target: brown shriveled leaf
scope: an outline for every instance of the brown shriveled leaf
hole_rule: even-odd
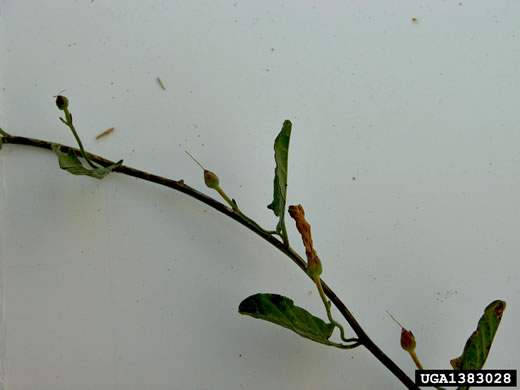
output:
[[[322,272],[322,267],[321,262],[316,252],[313,247],[313,244],[310,224],[306,221],[304,209],[301,205],[291,205],[288,209],[290,216],[295,220],[297,229],[301,234],[303,243],[305,247],[307,260],[308,260],[307,269],[307,273],[312,277],[319,276]]]

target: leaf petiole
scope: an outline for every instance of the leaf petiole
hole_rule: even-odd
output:
[[[60,167],[72,174],[77,175],[85,175],[93,177],[97,179],[102,179],[109,173],[122,165],[123,159],[106,167],[95,164],[85,151],[80,138],[73,124],[72,115],[68,109],[69,100],[65,96],[59,95],[56,98],[56,105],[60,111],[64,111],[65,115],[65,119],[58,117],[72,132],[80,149],[81,156],[85,159],[92,169],[85,168],[78,158],[77,152],[69,148],[68,152],[62,152],[60,144],[51,144],[50,147],[57,155]]]
[[[328,319],[333,325],[339,329],[340,333],[341,340],[345,342],[351,342],[350,348],[354,348],[361,345],[358,338],[345,338],[344,329],[342,325],[333,319],[331,312],[331,305],[330,301],[328,301],[322,286],[320,277],[316,275],[313,279],[316,285],[322,300],[326,309]]]
[[[3,130],[3,129],[0,128],[0,134],[5,137],[10,137],[11,135]]]
[[[85,152],[83,145],[79,136],[73,124],[72,117],[68,109],[69,108],[65,106],[63,109],[65,116],[66,120],[61,117],[59,118],[65,125],[69,127],[74,136],[76,140],[82,155],[82,156],[85,160],[92,168],[96,169],[100,168],[96,165],[95,165]]]

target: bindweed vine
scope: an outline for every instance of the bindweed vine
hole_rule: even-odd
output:
[[[290,121],[284,121],[281,129],[274,142],[275,169],[274,174],[273,201],[267,206],[279,220],[273,230],[263,228],[240,209],[236,201],[223,191],[218,176],[205,168],[190,154],[186,152],[202,169],[204,182],[207,187],[216,191],[225,202],[224,204],[215,199],[203,194],[180,180],[169,179],[123,165],[123,161],[113,162],[102,157],[85,151],[69,110],[69,99],[59,94],[56,98],[56,105],[65,115],[59,118],[71,131],[77,143],[77,148],[37,139],[16,136],[0,129],[0,149],[6,144],[30,146],[52,150],[56,154],[60,168],[74,175],[83,175],[101,179],[112,172],[126,175],[162,185],[183,193],[210,206],[241,224],[268,242],[282,252],[307,274],[315,285],[325,308],[327,321],[313,315],[304,309],[295,305],[292,299],[273,293],[257,293],[243,300],[239,306],[239,313],[270,322],[286,328],[311,341],[341,349],[349,349],[364,347],[409,389],[419,389],[418,385],[377,346],[367,334],[347,307],[321,277],[323,265],[314,248],[311,233],[311,226],[305,218],[304,208],[300,205],[287,206],[286,201],[287,196],[288,156],[292,125]],[[505,302],[497,300],[487,306],[479,322],[476,330],[467,341],[460,357],[450,360],[454,370],[479,369],[483,367],[506,306]],[[294,221],[305,248],[306,261],[290,246],[285,219],[286,211]],[[423,369],[415,353],[416,341],[412,332],[406,329],[398,323],[401,328],[401,347],[408,352],[418,368]],[[346,336],[345,326],[333,317],[331,309],[333,304],[351,329],[352,336]],[[340,332],[339,341],[332,340],[335,328]]]

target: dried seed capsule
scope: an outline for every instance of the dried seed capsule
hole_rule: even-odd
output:
[[[67,108],[68,108],[68,98],[64,97],[66,96],[59,95],[57,96],[56,97],[56,104],[58,109],[63,111],[64,110]]]
[[[320,276],[321,275],[323,270],[321,262],[315,251],[314,251],[312,255],[313,256],[308,257],[307,272],[308,275],[313,279]]]
[[[208,170],[204,169],[204,179],[206,186],[210,188],[215,189],[219,187],[219,179],[216,174]]]
[[[404,350],[408,352],[412,352],[415,350],[416,344],[415,338],[412,332],[407,330],[403,327],[402,329],[401,336],[401,341],[400,339],[401,346]]]

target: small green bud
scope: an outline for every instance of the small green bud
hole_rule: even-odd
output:
[[[308,259],[307,270],[307,274],[313,279],[320,276],[321,275],[323,270],[321,262],[315,251],[314,252]]]
[[[67,107],[68,109],[68,98],[64,97],[66,96],[58,95],[56,98],[56,104],[59,110],[65,110]]]
[[[208,170],[204,169],[204,179],[206,186],[210,188],[215,189],[220,186],[219,185],[219,179],[216,174]]]
[[[204,172],[204,180],[207,187],[214,189],[218,189],[219,187],[219,179],[216,174],[204,168],[188,151],[184,152],[189,155],[194,161],[194,162],[202,168]]]
[[[415,338],[412,332],[407,330],[403,327],[402,329],[401,336],[401,341],[400,339],[401,346],[404,350],[411,353],[415,350],[416,344]]]

